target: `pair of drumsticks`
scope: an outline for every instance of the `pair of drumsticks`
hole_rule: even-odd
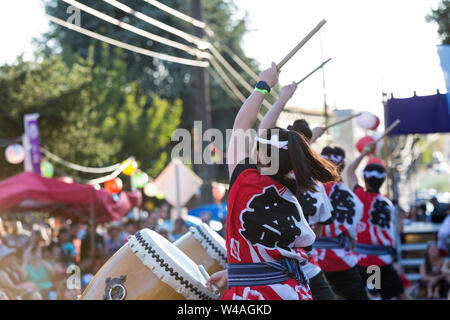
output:
[[[277,66],[278,70],[280,70],[312,37],[326,24],[326,20],[324,19],[303,39],[300,42],[295,48],[291,50],[288,54]],[[380,141],[400,124],[400,120],[397,119],[375,142],[376,143]],[[348,121],[361,115],[361,113],[358,113],[332,124],[325,127],[325,131],[333,127]],[[317,71],[324,67],[328,62],[332,59],[330,58],[324,62],[319,66],[302,79],[300,81],[296,82],[297,86],[308,78]]]

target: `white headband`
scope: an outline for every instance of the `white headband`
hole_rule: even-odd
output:
[[[256,137],[255,141],[265,144],[269,144],[279,149],[283,149],[288,150],[288,141],[279,141],[278,135],[272,135],[271,138],[271,140],[267,140],[259,137]]]
[[[322,158],[329,160],[330,160],[335,163],[338,164],[339,164],[344,161],[345,161],[344,157],[343,156],[331,154],[330,156],[324,155],[322,155]]]
[[[368,179],[374,177],[378,179],[384,179],[386,177],[386,173],[384,172],[379,172],[374,170],[372,171],[364,171],[364,177]]]

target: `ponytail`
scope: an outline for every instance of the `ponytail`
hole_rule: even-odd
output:
[[[302,192],[311,191],[316,192],[315,186],[316,182],[326,183],[339,180],[339,175],[334,165],[330,162],[320,156],[311,149],[304,136],[292,131],[288,131],[288,149],[289,157],[295,176],[297,192]]]

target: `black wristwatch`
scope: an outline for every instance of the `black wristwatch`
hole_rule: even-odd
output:
[[[266,90],[269,94],[271,90],[271,89],[269,85],[264,81],[260,81],[256,84],[256,88],[262,90]]]

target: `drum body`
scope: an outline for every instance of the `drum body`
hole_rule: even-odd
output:
[[[207,225],[204,224],[199,226],[191,227],[190,231],[174,242],[174,245],[192,259],[196,264],[201,265],[205,268],[209,275],[211,275],[219,271],[226,269],[226,251],[225,240]]]
[[[209,292],[204,284],[207,280],[196,264],[186,256],[176,247],[158,234],[148,229],[140,231],[134,236],[105,263],[92,280],[81,296],[81,300],[162,300],[213,299],[217,298],[215,294]]]

